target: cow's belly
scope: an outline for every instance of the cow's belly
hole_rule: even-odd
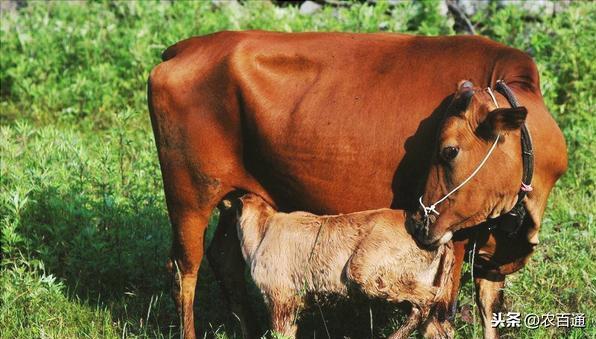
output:
[[[415,128],[400,125],[399,119],[389,119],[386,114],[359,114],[355,111],[341,111],[328,107],[328,111],[312,114],[305,113],[297,118],[298,113],[288,121],[278,118],[277,123],[264,123],[253,137],[259,140],[247,143],[250,147],[245,160],[249,169],[274,198],[281,208],[290,210],[301,209],[319,213],[343,213],[391,206],[394,200],[395,180],[396,173],[405,154],[404,145],[408,137],[415,132]],[[419,178],[412,177],[410,182],[413,186]]]
[[[392,185],[392,177],[400,160],[394,155],[375,156],[374,151],[368,153],[364,148],[356,150],[336,149],[331,147],[295,150],[280,144],[278,148],[260,150],[253,160],[259,163],[252,167],[251,171],[273,197],[282,209],[294,210],[299,209],[320,213],[343,213],[390,206],[393,198]]]

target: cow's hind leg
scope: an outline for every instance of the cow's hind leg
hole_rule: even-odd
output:
[[[184,337],[188,339],[195,339],[193,307],[198,271],[203,256],[204,244],[204,234],[212,211],[224,196],[233,189],[234,175],[237,168],[237,155],[230,150],[231,142],[220,142],[229,139],[230,132],[216,123],[215,112],[205,105],[206,100],[190,91],[180,90],[189,86],[179,74],[192,74],[192,72],[180,72],[172,63],[162,63],[153,70],[149,81],[148,92],[149,107],[162,174],[165,194],[172,230],[172,242],[170,268],[173,275],[173,297],[180,316]]]
[[[154,68],[149,78],[148,97],[150,114],[163,177],[165,195],[173,231],[172,260],[172,270],[176,273],[176,265],[179,271],[177,285],[180,293],[175,293],[175,299],[183,319],[185,338],[194,338],[192,305],[198,270],[203,254],[204,233],[211,213],[224,196],[238,188],[267,195],[260,191],[260,185],[245,172],[242,159],[243,151],[239,103],[235,94],[237,90],[228,74],[228,67],[216,67],[206,55],[204,59],[170,55],[167,60]],[[221,240],[218,234],[214,246],[221,243],[226,246],[231,244]],[[242,272],[236,269],[231,272]]]
[[[180,323],[185,338],[195,338],[193,308],[198,272],[203,256],[204,233],[206,229],[211,212],[218,198],[214,198],[210,203],[202,205],[190,204],[180,204],[174,202],[180,199],[179,195],[166,194],[168,198],[169,213],[172,226],[172,247],[168,267],[172,275],[172,294],[180,319]]]
[[[173,279],[173,297],[181,320],[180,324],[186,339],[195,339],[193,308],[198,272],[204,254],[204,235],[211,213],[225,192],[221,189],[221,185],[213,181],[188,180],[192,177],[197,175],[187,170],[180,168],[165,166],[163,161],[161,166],[169,170],[164,171],[164,187],[172,229],[172,242],[170,267]]]
[[[245,263],[243,259],[237,234],[236,225],[237,220],[235,208],[229,208],[221,207],[220,214],[216,232],[207,252],[210,265],[226,297],[232,312],[238,317],[244,338],[254,338],[258,337],[258,328],[255,316],[250,307],[246,286],[246,281],[244,277]]]

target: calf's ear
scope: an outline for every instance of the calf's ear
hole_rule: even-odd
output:
[[[505,132],[519,129],[526,119],[527,113],[527,109],[521,105],[520,107],[510,108],[498,108],[488,113],[485,119],[479,124],[479,131],[486,135],[496,135]]]

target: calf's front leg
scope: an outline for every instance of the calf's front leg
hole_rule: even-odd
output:
[[[428,311],[424,311],[414,305],[413,305],[410,313],[404,324],[396,331],[387,338],[390,339],[405,339],[409,337],[412,333],[420,324],[424,316],[428,315]]]
[[[436,312],[432,312],[431,316],[419,326],[420,333],[421,333],[423,338],[436,339],[449,339],[454,337],[454,329],[450,321],[447,319],[442,320],[437,317]]]

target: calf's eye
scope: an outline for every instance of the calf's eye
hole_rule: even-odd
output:
[[[447,146],[442,149],[440,154],[442,158],[446,161],[450,161],[454,159],[458,154],[459,152],[459,148],[457,147],[451,146]]]

